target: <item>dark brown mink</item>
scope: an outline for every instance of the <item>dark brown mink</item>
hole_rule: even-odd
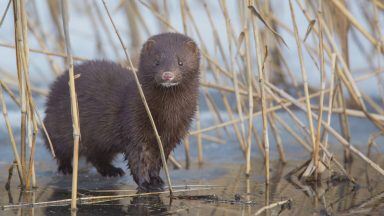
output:
[[[159,175],[162,165],[160,154],[153,130],[136,86],[132,72],[113,62],[97,60],[99,61],[88,61],[74,67],[75,74],[80,75],[75,81],[79,111],[81,136],[80,147],[80,155],[85,157],[88,162],[92,163],[99,173],[104,176],[123,176],[125,171],[110,164],[118,153],[123,153],[134,180],[142,191],[163,190],[164,183]],[[199,89],[199,71],[200,53],[198,47],[192,39],[184,35],[176,33],[164,33],[150,37],[142,47],[137,74],[162,141],[167,159],[171,152],[187,133],[195,113],[198,101]],[[71,111],[67,71],[52,84],[46,106],[46,115],[44,121],[52,142],[58,164],[58,171],[70,175],[72,171],[73,141]],[[46,147],[50,146],[45,139]]]

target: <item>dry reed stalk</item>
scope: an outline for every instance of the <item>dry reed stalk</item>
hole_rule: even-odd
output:
[[[246,72],[248,80],[248,105],[249,116],[248,121],[248,130],[246,146],[246,168],[245,172],[246,176],[250,176],[251,164],[251,159],[250,161],[251,155],[252,134],[253,120],[253,96],[252,98],[253,90],[252,82],[253,76],[252,76],[251,55],[250,35],[249,31],[251,31],[245,25],[243,31],[245,39],[246,59]],[[248,19],[252,19],[252,15],[250,11],[249,14]]]
[[[266,88],[274,98],[278,102],[282,100],[280,99],[271,92],[270,88],[282,95],[282,96],[295,104],[295,106],[296,106],[305,111],[305,106],[296,101],[295,100],[295,99],[282,90],[278,88],[267,82],[266,83],[269,88],[267,88]],[[344,168],[332,155],[324,146],[320,141],[319,145],[322,150],[325,154],[325,156],[332,160],[335,164],[343,173],[345,175],[353,182],[354,182],[354,178],[350,176]],[[310,132],[303,122],[289,109],[284,106],[285,110],[289,113],[292,119],[295,123],[299,125],[299,127],[303,129],[306,134],[310,135]],[[310,174],[313,170],[313,166],[308,166],[306,171]],[[308,160],[305,164],[307,164],[303,166],[307,166],[313,160]],[[314,118],[315,118],[319,117],[315,114],[313,114]],[[314,150],[309,148],[309,152]],[[326,124],[323,120],[322,124]],[[292,132],[291,134],[295,137],[296,137]],[[309,145],[305,144],[304,147],[308,146]],[[327,165],[323,163],[322,163],[322,165]],[[329,128],[333,130],[330,126]],[[298,138],[297,140],[300,142]]]
[[[36,93],[43,96],[47,96],[48,95],[48,91],[49,90],[38,87],[29,85],[31,86],[29,87],[33,93]],[[3,78],[2,79],[3,83],[6,84],[13,86],[17,86],[18,88],[18,84],[19,82],[17,78],[13,79],[14,78],[10,79],[6,77],[5,77]]]
[[[198,156],[198,163],[201,165],[203,162],[203,153],[202,138],[202,134],[200,133],[196,135],[197,142]],[[200,130],[201,128],[201,118],[200,111],[200,107],[199,104],[196,113],[196,126],[197,130]]]
[[[239,130],[238,125],[234,124],[233,126],[235,133],[237,139],[244,154],[245,156],[245,142],[243,134],[241,134]],[[234,119],[233,112],[231,107],[227,98],[227,95],[220,91],[220,96],[221,94],[222,101],[225,107],[229,117],[231,120]],[[221,81],[219,74],[218,74],[216,69],[213,66],[212,71],[213,69],[213,75],[216,81],[219,82]],[[210,98],[211,103],[215,103],[214,102],[213,98],[210,97],[209,100]],[[229,134],[229,133],[226,129],[227,134],[228,136]],[[243,127],[245,126],[243,125],[242,125]],[[223,128],[225,129],[227,128]]]
[[[29,58],[28,35],[28,31],[27,24],[28,22],[25,5],[25,1],[23,0],[18,1],[19,11],[21,18],[21,23],[22,27],[21,28],[23,41],[22,39],[22,49],[21,54],[23,73],[23,80],[25,83],[25,94],[27,102],[26,111],[27,125],[28,137],[28,141],[30,149],[29,168],[26,168],[26,180],[25,185],[28,190],[31,190],[31,186],[36,186],[36,179],[34,171],[34,158],[35,146],[38,130],[37,122],[34,116],[33,102],[31,90],[30,86],[29,71]],[[33,133],[32,131],[31,124],[33,125]],[[27,163],[25,161],[25,166],[27,167]],[[30,183],[32,178],[32,185]]]
[[[185,8],[186,10],[185,4],[185,0],[180,0],[179,6],[180,4],[180,9],[182,20],[183,30],[184,34],[188,35],[187,28],[186,15]],[[169,21],[169,17],[165,17],[167,18],[165,19]],[[168,16],[168,13],[164,13],[167,14]]]
[[[382,106],[383,105],[381,105],[376,102],[370,97],[365,94],[362,94],[362,95],[365,100],[378,114],[383,115],[384,115],[384,110]]]
[[[56,157],[50,137],[51,136],[49,136],[44,123],[38,111],[39,110],[36,106],[33,100],[30,100],[32,111],[34,110],[36,116],[38,121],[38,125],[42,128],[44,133],[47,138],[52,155],[54,158]],[[3,88],[8,94],[18,107],[21,108],[20,100],[18,99],[5,83],[1,80],[0,79],[0,84]]]
[[[224,49],[217,29],[215,24],[214,23],[211,13],[206,3],[203,3],[203,6],[207,15],[210,26],[211,27],[214,40],[214,46],[218,47],[219,52],[223,61],[222,61],[226,69],[229,69],[228,60],[227,62],[226,57]]]
[[[282,107],[289,115],[294,121],[295,122],[297,127],[298,127],[305,135],[308,130],[307,126],[304,124],[298,124],[299,120],[298,118],[292,110],[287,107],[279,97],[268,88],[266,88],[267,91],[269,95],[271,95],[276,102],[282,106]],[[311,143],[310,139],[309,139],[305,141],[307,141],[307,143]],[[310,133],[307,134],[310,136]],[[319,96],[321,93],[320,91],[320,93]],[[306,136],[305,138],[307,138]]]
[[[38,42],[40,46],[43,50],[48,50],[47,44],[46,43],[46,39],[45,35],[43,35],[42,30],[40,31],[37,30],[40,28],[40,25],[35,24],[30,21],[28,21],[28,28]],[[52,57],[53,56],[47,55],[46,57],[51,68],[54,73],[55,76],[58,76],[60,73],[61,75],[61,70],[57,64],[54,61]],[[41,34],[38,33],[41,32]]]
[[[218,137],[208,135],[206,134],[201,134],[202,138],[203,139],[207,141],[212,142],[219,144],[225,144],[226,142],[225,140],[217,138]]]
[[[238,125],[234,124],[233,126],[236,137],[238,142],[239,142],[241,150],[242,150],[244,155],[245,155],[245,149],[246,147],[244,141],[244,137],[243,137],[241,132],[238,127]],[[225,96],[223,95],[222,94],[223,98],[223,102],[228,114],[230,120],[231,118],[231,120],[235,119],[233,112],[230,106],[229,102]]]
[[[20,101],[4,82],[0,79],[0,85],[8,94],[17,106],[19,107],[21,106]]]
[[[323,35],[321,29],[322,22],[321,19],[318,19],[318,23],[320,31],[319,38],[319,44],[320,76],[320,82],[321,88],[320,93],[321,91],[319,102],[320,109],[319,110],[317,129],[315,141],[315,144],[312,158],[314,162],[315,166],[315,179],[318,180],[318,175],[320,172],[319,168],[320,160],[319,153],[320,155],[320,148],[321,128],[321,124],[323,116],[324,96],[324,92],[326,83],[325,64],[324,60]],[[318,11],[317,15],[318,17],[322,15]],[[330,100],[332,100],[331,97]]]
[[[207,100],[205,101],[209,101],[213,110],[217,117],[219,123],[220,121],[220,123],[224,122],[224,120],[221,114],[220,110],[215,102],[215,101],[211,94],[210,95],[208,91],[207,90],[205,96]],[[230,132],[229,132],[228,128],[225,127],[223,128],[227,135],[228,136],[230,136]],[[232,112],[232,111],[229,105],[227,112]],[[225,100],[227,100],[226,97],[222,95],[222,99]]]
[[[289,125],[282,119],[277,115],[276,114],[275,118],[280,124],[280,125],[284,127],[284,129],[292,135],[308,152],[312,152],[312,150],[311,146],[308,145],[307,142],[302,139],[301,136],[296,133],[292,128],[293,127]]]
[[[184,142],[185,154],[185,165],[186,169],[189,169],[191,161],[190,150],[190,144],[189,139],[190,138],[186,137],[185,136],[184,140],[183,144]]]
[[[210,19],[211,28],[213,29],[214,39],[216,41],[215,44],[218,44],[220,52],[221,53],[223,58],[225,57],[224,54],[222,46],[217,32],[213,24],[211,14],[206,5],[204,5],[207,14],[209,19]],[[230,119],[233,119],[232,110],[227,98],[224,94],[220,92],[221,96],[222,96],[222,100],[229,115]],[[204,42],[201,37],[200,31],[199,30],[195,24],[194,17],[189,13],[188,14],[189,16],[199,37],[203,49],[206,50],[205,47]],[[235,132],[237,138],[240,144],[242,150],[244,151],[244,141],[240,133],[239,132],[237,125],[233,125]],[[205,100],[208,96],[209,101],[208,106],[209,106],[211,110],[216,107],[214,100],[209,96],[211,95],[206,95]],[[214,77],[217,82],[220,82],[220,78],[221,78],[217,72],[217,69],[214,67],[212,67]],[[220,114],[219,116],[217,111],[215,111],[217,117],[218,116],[220,120],[221,118]],[[228,135],[229,135],[228,129],[224,128]],[[190,11],[187,9],[188,13]]]
[[[356,103],[360,106],[362,110],[367,116],[371,121],[373,123],[381,130],[383,131],[384,127],[373,117],[369,114],[366,107],[361,95],[361,93],[357,87],[356,82],[353,78],[349,69],[349,68],[341,54],[335,41],[328,27],[324,21],[323,19],[322,21],[323,25],[322,26],[326,36],[331,45],[332,48],[337,55],[338,59],[342,66],[344,70],[345,71],[337,70],[336,70],[341,79],[349,91],[349,92]],[[307,19],[310,20],[308,13],[305,8],[300,1],[296,0],[297,3],[300,8]],[[327,46],[323,46],[327,52],[328,56],[331,56],[331,52],[330,50]],[[318,35],[318,30],[315,25],[313,29]],[[322,17],[319,18],[322,19]]]
[[[371,42],[374,47],[380,47],[381,45],[381,50],[382,54],[384,52],[384,48],[381,43],[380,40],[381,39],[377,40],[364,28],[350,12],[346,7],[346,6],[341,3],[340,1],[336,0],[331,0],[333,3],[339,10],[349,21],[349,22],[353,25],[362,33],[365,38]]]
[[[369,120],[365,114],[365,113],[359,110],[351,109],[346,109],[345,111],[341,108],[335,108],[329,109],[328,107],[324,107],[323,110],[323,111],[330,112],[330,111],[334,113],[341,113],[345,112],[348,116],[356,117],[360,118],[367,119]],[[383,115],[372,113],[369,114],[378,120],[378,121],[383,122],[384,120],[384,115]],[[319,110],[319,106],[313,105],[310,107],[315,110]]]
[[[122,195],[100,196],[81,197],[76,199],[78,202],[83,205],[90,204],[93,202],[97,201],[101,202],[102,201],[106,202],[111,201],[129,198],[130,197],[143,197],[153,195],[158,195],[167,194],[170,192],[164,191],[160,192],[154,192],[144,193],[136,194],[138,193]],[[4,205],[0,206],[1,209],[6,209],[4,210],[12,209],[35,208],[41,207],[58,206],[64,206],[68,205],[71,201],[71,199],[61,199],[63,200],[59,200],[42,202],[24,203],[8,205]],[[183,193],[197,191],[207,190],[211,190],[215,188],[213,185],[213,187],[209,186],[204,186],[202,187],[186,189],[175,190],[174,193]],[[172,194],[169,195],[172,196]],[[185,187],[187,186],[182,186]]]
[[[103,16],[101,10],[98,5],[97,2],[93,1],[91,5],[93,5],[92,7],[95,9],[98,20],[98,25],[101,25],[102,29],[103,27],[103,32],[105,32],[107,37],[108,45],[112,47],[113,52],[116,56],[119,60],[120,59],[119,50],[115,43],[114,42],[111,31],[109,31],[107,24],[103,18]]]
[[[341,83],[341,79],[337,72],[336,74],[336,82],[337,84],[335,88],[336,106],[340,107],[342,111],[340,113],[338,116],[339,118],[339,124],[340,124],[343,137],[349,142],[351,137],[350,132],[349,121],[346,112],[347,107],[343,89]],[[349,161],[350,159],[350,151],[346,149],[344,149],[345,157],[345,161]],[[335,71],[339,70],[339,69],[336,63],[335,67]]]
[[[29,166],[27,172],[26,187],[28,190],[32,190],[32,187],[36,187],[36,180],[34,164],[35,150],[36,141],[38,132],[38,127],[36,119],[34,115],[33,107],[31,101],[32,96],[30,94],[30,107],[29,105],[30,111],[29,110],[30,117],[29,115],[30,121],[28,122],[32,122],[33,126],[33,131],[31,135],[32,136],[29,141],[30,146]],[[32,185],[31,183],[32,180]]]
[[[327,126],[330,126],[331,124],[331,120],[332,112],[334,97],[333,93],[334,91],[334,83],[336,71],[336,63],[337,59],[336,54],[332,54],[331,63],[332,61],[331,69],[330,88],[328,99],[328,107],[327,122]],[[326,149],[328,145],[328,134],[326,130],[325,129],[323,135],[324,137],[323,142]]]
[[[37,49],[29,48],[29,51],[34,53],[48,55],[58,57],[66,58],[66,55],[63,53],[52,52],[47,50],[43,50]],[[11,45],[3,42],[0,42],[0,46],[3,47],[16,49],[16,47],[15,45]],[[73,56],[74,61],[75,60],[82,61],[90,60],[88,58],[77,56]]]
[[[132,70],[129,71],[131,71],[133,75],[141,98],[144,106],[146,110],[148,117],[150,121],[156,137],[161,156],[162,162],[167,179],[170,193],[172,197],[172,188],[171,181],[168,170],[167,164],[163,147],[162,142],[157,129],[150,110],[148,105],[143,91],[137,75],[130,57],[118,30],[111,16],[107,6],[104,0],[102,0],[102,2],[109,18],[111,23],[120,42],[125,54],[126,58],[129,63]]]
[[[12,0],[9,0],[6,7],[0,20],[0,27],[1,27],[4,21],[10,7]]]
[[[378,165],[368,158],[355,147],[353,146],[334,129],[332,127],[328,126],[326,122],[322,120],[322,124],[324,128],[338,140],[340,144],[341,144],[345,147],[349,147],[350,146],[351,151],[367,163],[374,169],[381,174],[384,175],[384,170]],[[278,93],[284,98],[288,100],[294,104],[296,106],[305,112],[307,112],[306,107],[302,105],[299,101],[288,94],[282,90],[267,82],[266,81],[266,86],[270,88]],[[319,117],[315,113],[311,113],[314,118],[318,118]],[[323,150],[325,150],[324,147]]]
[[[24,185],[24,181],[22,173],[20,156],[19,155],[18,151],[17,146],[12,128],[8,115],[7,108],[3,95],[2,91],[3,87],[0,87],[0,100],[2,104],[2,111],[7,128],[9,137],[15,160],[17,165],[17,169],[19,177],[20,183],[22,185]]]
[[[244,148],[245,138],[245,128],[243,118],[243,113],[242,109],[241,102],[240,92],[238,84],[237,74],[233,67],[234,65],[234,58],[232,50],[231,35],[231,22],[227,9],[226,4],[226,0],[221,0],[220,2],[226,22],[226,32],[228,43],[229,55],[230,61],[229,70],[232,71],[233,80],[234,90],[236,101],[236,106],[238,115],[241,120],[241,124],[240,125],[242,134],[241,135],[238,139]]]
[[[23,72],[26,68],[25,65],[24,50],[23,46],[24,46],[21,18],[20,4],[20,0],[13,0],[14,19],[15,33],[16,55],[17,69],[19,89],[19,95],[21,95],[21,139],[20,143],[21,169],[24,181],[27,177],[26,170],[26,144],[27,110],[27,101],[26,88],[25,73]],[[23,188],[26,185],[22,185]]]
[[[275,120],[276,116],[275,112],[271,112],[270,115],[267,116],[268,121],[272,131],[272,133],[275,139],[275,143],[276,143],[279,155],[279,157],[280,161],[284,164],[286,163],[286,159],[284,151],[283,144],[280,134],[280,133],[276,125]]]
[[[268,120],[266,110],[267,110],[267,106],[265,90],[264,83],[266,78],[264,69],[264,63],[267,56],[267,49],[263,61],[262,59],[262,52],[260,36],[260,32],[252,14],[251,9],[254,7],[252,2],[248,0],[248,5],[250,16],[253,34],[255,42],[255,49],[257,53],[257,62],[259,78],[259,85],[261,98],[262,116],[262,142],[264,147],[265,153],[265,174],[266,184],[269,184],[270,176],[270,166],[269,149],[268,126]],[[251,79],[253,78],[248,78]]]
[[[239,103],[241,107],[241,105],[240,101],[241,101],[240,95],[249,96],[248,92],[242,89],[239,89],[238,87],[232,88],[231,87],[218,84],[210,82],[202,81],[200,83],[201,86],[218,90],[221,92],[223,92],[234,93],[239,95],[239,102],[235,102],[238,103]],[[259,96],[255,93],[253,93],[253,97],[257,99],[259,99]],[[238,83],[237,77],[236,80]],[[235,89],[237,88],[237,90]],[[235,92],[237,91],[237,93]],[[242,111],[242,108],[241,109]]]
[[[233,119],[235,120],[232,120],[219,124],[205,128],[204,128],[199,131],[193,131],[188,134],[192,135],[196,135],[196,134],[210,131],[215,130],[220,128],[225,127],[230,125],[239,123],[242,120],[238,119]],[[270,112],[276,111],[283,108],[283,106],[281,105],[276,105],[276,106],[268,108],[266,111],[267,115]],[[319,96],[320,95],[320,91],[316,93],[312,94],[308,97],[311,99]],[[289,101],[290,102],[283,102],[284,106],[289,106],[293,105],[293,103]],[[259,115],[261,115],[261,111],[259,111],[254,113],[253,112],[253,117],[255,117]],[[306,97],[302,97],[296,100],[300,102],[306,100]],[[249,115],[248,115],[244,117],[244,120],[248,120],[249,119]],[[324,92],[328,92],[330,90],[328,89]]]
[[[232,114],[233,112],[226,96],[226,95],[221,92],[220,93],[222,97],[222,100],[228,113],[230,118],[233,119],[233,115]],[[202,40],[200,32],[195,23],[194,18],[191,14],[192,13],[188,13],[188,14],[197,33],[202,44],[202,49],[207,50],[205,48],[204,41]],[[244,141],[240,133],[239,132],[237,125],[233,125],[235,132],[237,138],[239,142],[242,149],[244,150]],[[223,54],[221,42],[220,42],[217,31],[214,30],[214,38],[217,43],[219,43],[219,49],[221,50],[222,56],[224,56]],[[221,78],[217,72],[217,69],[214,67],[212,67],[214,77],[217,82],[220,82],[220,78]],[[211,27],[214,28],[213,22],[211,16],[211,14],[207,7],[208,6],[204,6],[207,14],[210,19]],[[208,95],[209,96],[208,98],[210,102],[208,105],[211,110],[216,106],[213,99]],[[189,8],[186,3],[187,12],[189,12]],[[229,136],[228,131],[225,127],[224,128],[226,131]],[[219,112],[215,111],[216,115],[219,114],[217,113]],[[218,117],[221,119],[220,115]],[[212,104],[213,106],[210,105]]]
[[[262,141],[259,136],[258,133],[257,128],[255,127],[253,127],[253,130],[254,138],[257,144],[260,151],[260,153],[263,159],[265,160],[265,149],[262,143]]]
[[[278,207],[283,208],[281,207],[287,205],[287,206],[291,206],[292,200],[290,199],[287,200],[285,200],[274,203],[263,207],[257,211],[254,215],[257,216],[255,215],[260,215],[264,212],[268,210],[273,208]],[[289,208],[291,207],[287,207]]]
[[[177,161],[175,157],[171,154],[170,156],[169,154],[169,161],[174,165],[175,169],[180,169],[184,167]]]
[[[210,112],[214,114],[213,116],[215,123],[215,124],[219,124],[223,122],[223,120],[220,115],[219,112],[219,110],[216,105],[211,99],[210,101],[210,97],[208,97],[209,94],[207,90],[205,90],[204,93],[204,99],[208,108],[210,111]],[[222,131],[217,131],[217,135],[218,137],[222,137]],[[228,134],[230,133],[226,130],[225,132]],[[225,128],[227,127],[222,127]]]
[[[213,130],[228,126],[230,125],[239,123],[242,120],[238,119],[234,119],[234,120],[229,121],[216,125],[201,129],[202,130],[197,131],[193,131],[188,134],[192,135],[195,135],[199,133],[207,132]],[[268,108],[266,111],[267,115],[270,112],[276,111],[284,108],[285,105],[287,107],[293,105],[293,103],[289,101],[287,102],[281,103],[284,105],[279,105],[272,107]],[[366,74],[362,76],[358,77],[355,79],[357,83],[358,82],[367,79],[367,78]],[[319,96],[321,92],[317,92],[309,95],[309,99],[311,99]],[[353,111],[351,110],[350,112],[352,116],[353,115],[359,116],[359,112],[357,111]],[[301,97],[296,100],[299,102],[303,101],[307,99],[306,97]],[[256,112],[252,114],[255,117],[262,114],[260,113],[262,112]],[[329,93],[330,89],[328,88],[323,92],[325,93]],[[250,117],[245,115],[244,120],[246,120]],[[376,115],[375,117],[377,118],[381,118],[380,116]],[[364,114],[366,117],[365,113]],[[370,114],[373,115],[375,114]]]
[[[302,50],[301,41],[299,36],[298,29],[296,21],[295,14],[292,4],[291,0],[289,0],[289,5],[291,13],[291,17],[294,29],[294,34],[295,36],[298,53],[298,55],[300,63],[300,68],[302,76],[304,88],[304,91],[306,99],[306,107],[308,112],[307,113],[308,123],[310,130],[311,136],[310,134],[312,144],[315,150],[315,135],[312,117],[311,113],[311,105],[309,97],[308,80],[307,73],[304,64],[304,62],[302,54]]]
[[[68,4],[67,0],[61,0],[61,9],[64,35],[67,58],[67,62],[66,63],[68,68],[69,78],[69,85],[71,104],[71,109],[73,132],[74,145],[73,150],[73,163],[72,182],[72,186],[71,207],[72,211],[76,210],[77,206],[77,202],[78,170],[79,148],[80,136],[81,136],[80,131],[79,114],[77,97],[75,85],[74,71],[74,67],[73,63],[71,45],[70,36],[68,31],[69,27],[68,22],[69,18],[68,9]]]

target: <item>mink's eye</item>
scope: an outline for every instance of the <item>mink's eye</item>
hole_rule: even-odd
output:
[[[179,66],[183,66],[183,62],[179,59],[178,60],[178,64]]]

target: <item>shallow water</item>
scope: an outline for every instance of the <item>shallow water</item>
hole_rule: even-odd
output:
[[[200,168],[194,163],[190,170],[170,170],[175,192],[175,198],[171,200],[168,194],[155,195],[117,199],[109,201],[88,203],[82,200],[76,215],[145,215],[149,214],[162,215],[174,214],[181,215],[246,215],[253,214],[264,205],[288,199],[292,200],[289,206],[277,207],[270,210],[267,215],[312,215],[345,215],[378,214],[384,210],[384,190],[383,177],[356,158],[351,165],[350,173],[356,180],[357,184],[353,184],[337,172],[333,178],[325,178],[317,185],[306,184],[298,181],[294,176],[290,179],[286,178],[286,174],[302,162],[291,160],[285,165],[275,161],[271,164],[271,184],[267,187],[264,183],[262,162],[254,158],[253,174],[247,179],[244,175],[244,165],[232,163],[213,163],[207,162]],[[27,202],[41,203],[39,202],[61,200],[70,198],[71,177],[58,175],[55,171],[55,163],[37,162],[37,170],[38,188],[31,193],[19,194],[17,174],[13,176],[11,189],[8,193],[4,188],[7,177],[8,164],[3,161],[0,166],[0,186],[0,204],[4,209],[0,210],[0,215],[70,215],[69,203],[50,205],[16,207],[11,205]],[[94,169],[83,165],[80,171],[79,182],[79,197],[135,194],[136,186],[129,175],[119,178],[104,178],[98,175]],[[375,157],[376,161],[381,161],[380,165],[384,165],[381,157]],[[180,192],[189,188],[195,191]]]

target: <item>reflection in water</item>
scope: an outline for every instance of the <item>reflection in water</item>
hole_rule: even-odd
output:
[[[169,207],[165,205],[162,199],[159,195],[150,195],[148,196],[141,196],[130,198],[114,200],[100,203],[82,204],[78,204],[78,209],[76,213],[72,213],[72,215],[91,215],[95,216],[114,215],[155,215],[165,213],[168,211]],[[45,208],[44,215],[53,215],[57,216],[64,215],[71,215],[71,210],[69,205],[67,206],[52,206]],[[56,190],[48,200],[58,200],[70,197],[70,191],[65,191]],[[116,193],[108,193],[108,195],[119,195]]]
[[[294,169],[290,163],[286,165],[276,162],[271,164],[271,182],[268,186],[263,183],[264,177],[255,173],[248,178],[244,176],[244,165],[225,164],[211,170],[215,170],[225,167],[227,172],[208,180],[203,180],[199,177],[195,182],[191,176],[185,177],[189,182],[174,182],[179,185],[187,184],[212,185],[210,190],[199,190],[191,192],[176,193],[172,203],[168,200],[168,195],[141,196],[117,199],[104,202],[80,203],[79,208],[75,215],[166,215],[170,214],[213,215],[252,215],[266,205],[276,203],[283,200],[292,199],[292,209],[277,207],[268,210],[267,215],[276,215],[280,213],[287,215],[330,215],[366,213],[371,212],[375,213],[383,211],[384,192],[377,193],[384,190],[383,183],[383,178],[370,170],[363,164],[354,161],[351,174],[360,185],[353,184],[344,176],[332,173],[317,184],[299,181],[298,177],[284,178],[289,171]],[[50,173],[38,189],[29,193],[23,193],[21,197],[17,182],[13,180],[10,192],[0,189],[0,205],[6,205],[24,203],[52,201],[67,199],[71,197],[70,188],[70,177],[53,177]],[[107,179],[91,174],[80,175],[80,184],[79,197],[83,197],[130,194],[135,193],[135,186],[127,185],[125,179]],[[71,215],[69,203],[65,205],[25,207],[21,208],[8,208],[0,211],[0,215]],[[255,163],[254,169],[264,174],[262,167],[263,163]],[[0,175],[0,185],[5,186],[6,178],[2,180]],[[41,183],[44,176],[38,175]],[[211,172],[206,175],[213,175]],[[187,172],[193,172],[193,169]]]
[[[130,215],[148,215],[165,213],[169,210],[168,206],[164,205],[163,201],[159,195],[151,195],[149,196],[143,196],[135,197],[131,200],[131,204],[128,206],[127,213]]]

